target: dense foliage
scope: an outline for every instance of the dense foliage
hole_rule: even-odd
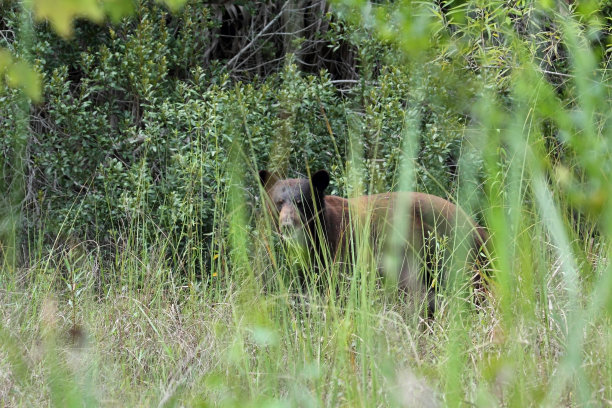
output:
[[[510,110],[513,105],[509,84],[524,49],[563,100],[570,104],[577,98],[571,85],[566,46],[560,41],[561,27],[536,4],[475,3],[458,1],[422,3],[413,15],[401,16],[401,3],[379,9],[366,24],[352,19],[351,4],[341,2],[336,16],[323,0],[273,4],[256,3],[213,5],[191,0],[180,12],[171,14],[162,6],[147,2],[137,4],[136,15],[113,25],[77,22],[72,40],[61,39],[44,24],[32,25],[17,4],[3,12],[1,25],[8,30],[1,43],[19,57],[30,58],[43,77],[45,101],[31,109],[27,137],[25,230],[31,233],[45,232],[53,240],[58,233],[91,238],[102,245],[116,240],[136,219],[148,231],[165,230],[176,244],[185,238],[186,228],[202,237],[212,232],[215,209],[227,190],[226,170],[229,150],[236,149],[248,165],[244,169],[252,204],[255,168],[268,168],[303,175],[307,169],[329,168],[333,174],[333,193],[347,194],[352,188],[343,171],[349,168],[359,171],[368,191],[387,191],[397,187],[395,177],[402,152],[402,135],[408,122],[418,135],[416,188],[446,197],[454,196],[460,152],[479,168],[481,164],[470,136],[475,119],[472,105],[483,92],[495,91]],[[2,97],[1,127],[6,177],[10,178],[13,141],[24,137],[18,91],[7,89]],[[590,25],[589,38],[606,65],[610,7],[592,2],[576,7],[577,15]],[[544,136],[555,155],[565,154],[553,123]],[[403,31],[399,37],[390,36],[398,23]],[[355,163],[351,152],[358,152],[364,163]],[[30,33],[18,39],[17,32]]]
[[[192,1],[182,11],[172,15],[161,6],[145,2],[138,6],[136,15],[117,24],[96,25],[78,21],[72,40],[61,39],[43,24],[36,24],[27,38],[6,37],[2,45],[30,57],[43,76],[45,101],[32,109],[27,140],[27,227],[30,232],[45,231],[53,238],[60,232],[93,239],[102,244],[114,241],[120,231],[136,219],[147,224],[146,230],[165,230],[179,242],[188,227],[203,235],[212,231],[216,197],[223,197],[228,182],[224,176],[230,149],[237,148],[250,165],[243,169],[251,187],[255,168],[267,167],[302,175],[308,169],[329,168],[334,174],[334,192],[347,193],[343,174],[351,139],[363,153],[366,162],[364,177],[372,176],[371,190],[387,191],[394,187],[394,176],[399,159],[406,112],[420,120],[419,187],[441,195],[452,194],[452,176],[465,130],[465,109],[450,96],[440,101],[448,72],[434,61],[423,68],[393,55],[392,48],[372,40],[367,31],[330,15],[324,2],[301,3],[302,15],[287,17],[283,6],[259,4],[214,6]],[[14,112],[19,92],[10,90],[2,99],[3,152],[10,152],[11,140],[22,133]],[[15,32],[24,24],[20,8],[16,6],[2,14],[2,24]],[[287,44],[281,31],[294,24],[307,25]],[[266,29],[262,25],[276,15],[276,24]],[[428,71],[424,79],[414,71]]]

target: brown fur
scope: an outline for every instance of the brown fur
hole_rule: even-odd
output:
[[[426,255],[435,249],[430,247],[436,241],[426,237],[451,237],[465,231],[467,235],[466,248],[470,249],[469,261],[484,264],[482,249],[488,237],[486,231],[467,216],[459,207],[440,197],[418,192],[385,193],[349,199],[323,194],[329,182],[329,175],[323,171],[315,173],[311,179],[281,179],[263,170],[259,175],[267,193],[267,207],[277,220],[277,226],[281,231],[285,228],[290,230],[303,229],[311,239],[309,244],[315,252],[328,250],[335,262],[343,260],[352,241],[351,230],[369,227],[373,248],[384,248],[388,251],[395,251],[391,237],[398,232],[393,230],[396,225],[405,225],[409,229],[398,235],[406,240],[399,248],[402,261],[398,278],[399,285],[405,292],[428,292],[432,282],[431,276],[420,276],[422,262],[435,262]],[[402,204],[408,205],[404,214],[410,218],[403,224],[398,224],[398,207]],[[472,281],[476,288],[481,288],[480,273],[475,273]],[[455,243],[460,242],[462,237],[455,236]]]

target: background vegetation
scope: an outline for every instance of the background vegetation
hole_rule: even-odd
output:
[[[610,202],[610,66],[612,6],[606,1],[460,1],[388,2],[296,0],[275,3],[189,1],[184,4],[90,2],[51,5],[39,0],[32,3],[3,2],[0,17],[0,149],[2,157],[0,216],[2,271],[0,278],[0,399],[4,405],[26,405],[379,406],[604,406],[612,402],[612,275],[609,264],[612,218]],[[331,193],[345,195],[407,189],[431,192],[459,203],[491,231],[494,257],[490,299],[481,307],[467,306],[457,294],[447,293],[434,319],[426,320],[376,283],[373,265],[358,257],[353,275],[344,281],[333,268],[327,278],[337,297],[316,291],[299,292],[292,279],[300,265],[280,247],[259,213],[256,169],[273,169],[293,176],[326,167],[332,174]]]

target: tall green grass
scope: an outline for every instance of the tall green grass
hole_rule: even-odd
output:
[[[518,64],[511,80],[511,110],[484,88],[472,110],[475,120],[463,149],[484,159],[483,201],[470,187],[479,183],[469,160],[460,160],[459,187],[453,199],[473,214],[482,209],[491,238],[492,266],[488,300],[474,308],[458,293],[444,292],[434,318],[426,318],[379,281],[366,227],[357,233],[349,273],[326,257],[313,260],[278,242],[272,220],[259,211],[249,212],[244,186],[246,178],[257,177],[255,162],[246,143],[233,144],[228,167],[218,167],[218,174],[231,182],[227,195],[215,196],[215,227],[210,248],[203,245],[207,240],[185,228],[187,250],[181,251],[142,213],[134,212],[129,225],[119,225],[111,258],[106,248],[59,237],[53,248],[33,244],[26,265],[18,267],[5,258],[0,291],[0,401],[7,406],[55,405],[60,406],[322,406],[550,406],[605,406],[612,401],[612,272],[610,266],[612,227],[609,172],[611,131],[609,73],[598,69],[597,61],[574,19],[559,16],[572,65],[572,80],[577,99],[564,107],[520,44],[516,45]],[[413,189],[418,117],[406,116],[402,165],[396,177],[399,190]],[[366,164],[359,149],[359,134],[354,130],[350,161],[345,174],[355,196],[373,187],[359,184]],[[553,123],[572,157],[561,164],[548,155],[542,124]],[[300,273],[317,270],[308,262],[322,263],[321,276],[306,276],[306,285],[299,284]],[[242,133],[240,120],[236,120],[236,134]],[[573,216],[578,213],[586,217],[577,223]],[[393,269],[393,257],[385,262]]]

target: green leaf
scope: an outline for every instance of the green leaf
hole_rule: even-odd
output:
[[[134,10],[134,2],[131,0],[104,0],[104,2],[102,3],[104,10],[113,22],[118,22],[122,18],[133,14]]]
[[[35,102],[39,102],[42,98],[41,91],[41,78],[39,74],[30,67],[30,65],[23,61],[18,61],[9,68],[7,75],[7,85],[17,88],[21,88],[25,92],[27,96]]]
[[[4,80],[7,86],[14,88],[18,88],[23,90],[27,96],[35,102],[39,102],[42,98],[41,91],[41,86],[42,82],[40,76],[27,62],[19,60],[15,60],[8,50],[0,49],[0,83]]]
[[[175,11],[182,7],[186,0],[163,0],[163,3],[165,3],[171,11]]]
[[[100,5],[96,0],[34,0],[33,5],[36,18],[40,20],[48,20],[56,32],[63,37],[68,37],[72,35],[73,29],[72,21],[76,18],[83,17],[95,22],[101,22],[104,17],[103,10]]]

